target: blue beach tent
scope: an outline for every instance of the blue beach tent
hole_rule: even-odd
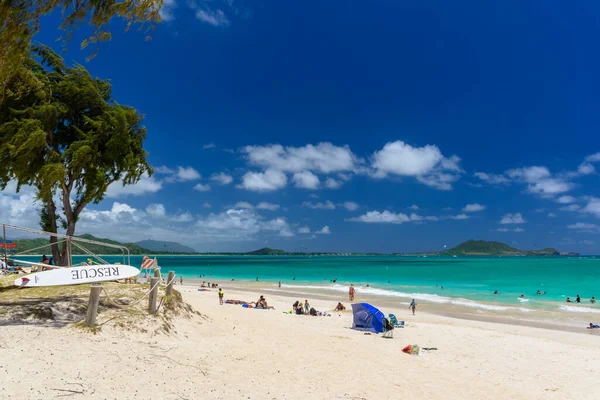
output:
[[[359,303],[357,304],[352,304],[353,316],[353,329],[372,332],[379,333],[384,331],[384,324],[383,320],[385,316],[382,312],[375,307],[367,303]]]

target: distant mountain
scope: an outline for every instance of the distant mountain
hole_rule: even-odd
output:
[[[43,238],[36,239],[19,239],[15,240],[18,252],[45,246],[33,252],[35,254],[51,254],[51,247],[49,243],[49,239]],[[134,243],[121,243],[113,240],[102,238],[98,238],[89,234],[85,234],[78,236],[78,237],[90,240],[127,247],[132,255],[138,255],[151,253],[148,249],[143,248]],[[100,246],[102,245],[88,244],[86,243],[83,247],[95,254],[121,254],[121,250],[115,248]],[[72,251],[74,255],[84,255],[87,254],[75,246],[72,246]],[[58,246],[62,246],[61,242]]]
[[[442,255],[488,255],[527,256],[541,256],[564,255],[574,255],[578,253],[559,253],[555,248],[548,248],[540,250],[520,250],[501,242],[477,240],[468,240],[448,250],[438,253]]]
[[[145,240],[136,242],[137,245],[141,247],[149,250],[152,252],[181,253],[196,253],[198,252],[194,249],[176,242],[163,241],[149,240]]]
[[[255,251],[244,253],[247,255],[282,255],[286,254],[286,252],[282,250],[277,249],[273,249],[266,247]]]

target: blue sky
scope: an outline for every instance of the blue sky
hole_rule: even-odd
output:
[[[106,199],[84,214],[77,230],[122,240],[176,240],[200,250],[249,250],[266,245],[288,250],[401,252],[437,250],[471,238],[502,241],[520,248],[551,247],[600,255],[599,125],[600,59],[597,54],[600,6],[589,2],[380,1],[370,5],[361,2],[203,1],[165,0],[164,21],[153,31],[151,42],[140,32],[123,33],[121,23],[112,24],[113,40],[103,45],[97,58],[85,63],[88,52],[77,49],[86,32],[79,30],[65,57],[68,62],[81,62],[97,77],[112,79],[115,100],[141,110],[149,134],[145,145],[156,174],[131,188],[111,187]],[[2,219],[35,226],[28,208],[30,192],[15,193],[9,187],[0,200],[12,209]],[[55,16],[47,18],[37,39],[50,45],[57,36]]]

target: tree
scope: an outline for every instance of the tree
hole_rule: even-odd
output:
[[[0,0],[0,105],[3,101],[8,82],[18,70],[22,68],[27,57],[32,37],[39,31],[40,18],[56,10],[61,10],[63,17],[60,28],[66,32],[64,39],[66,44],[83,21],[88,21],[93,28],[93,33],[80,44],[84,47],[111,39],[111,34],[107,27],[111,20],[116,17],[126,21],[126,30],[136,25],[142,28],[155,26],[161,19],[160,11],[164,0]],[[93,51],[91,58],[97,53]]]
[[[42,204],[41,215],[41,225],[44,230],[55,233],[59,227],[65,229],[67,235],[72,236],[79,216],[86,205],[101,202],[109,185],[120,180],[126,185],[136,183],[144,173],[153,174],[146,160],[147,154],[142,147],[147,131],[141,124],[142,118],[136,109],[116,103],[111,97],[111,84],[107,81],[92,77],[82,65],[67,67],[62,59],[51,48],[36,44],[26,60],[27,74],[34,77],[35,86],[28,89],[24,95],[9,94],[0,108],[0,186],[4,189],[10,180],[16,181],[18,189],[25,184],[36,188],[37,197]],[[58,265],[67,265],[69,258],[69,248],[64,242],[61,251],[54,236],[51,240],[53,256]],[[24,84],[21,74],[17,74],[8,83],[8,93],[14,93],[13,88]],[[62,208],[62,214],[57,207],[57,202]]]

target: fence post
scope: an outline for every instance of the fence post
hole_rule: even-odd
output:
[[[168,284],[166,290],[166,294],[167,296],[171,296],[173,292],[173,288],[175,275],[175,271],[169,271],[167,280]]]
[[[157,298],[158,286],[159,278],[157,277],[152,277],[150,281],[150,287],[151,289],[149,297],[149,312],[152,314],[156,313],[157,309]]]
[[[101,284],[91,284],[90,296],[87,311],[86,319],[85,324],[88,326],[94,326],[96,323],[97,312],[98,308],[100,295],[102,288]]]

